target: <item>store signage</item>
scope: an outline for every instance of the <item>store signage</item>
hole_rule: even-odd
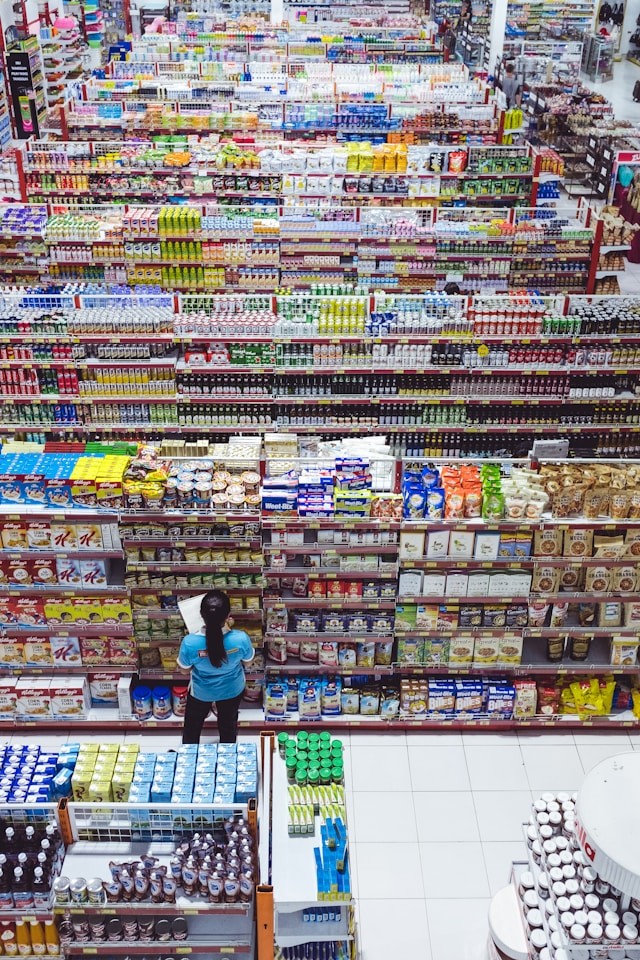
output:
[[[640,152],[621,151],[617,155],[617,159],[619,163],[640,163]]]
[[[27,139],[33,136],[39,138],[39,129],[30,62],[30,56],[28,52],[10,52],[7,56],[7,70],[12,101],[17,139]]]

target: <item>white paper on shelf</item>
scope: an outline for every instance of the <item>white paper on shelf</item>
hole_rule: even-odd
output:
[[[191,597],[178,601],[178,608],[182,617],[188,632],[196,634],[203,634],[205,630],[205,626],[200,611],[202,601],[205,595],[204,593],[199,595]]]

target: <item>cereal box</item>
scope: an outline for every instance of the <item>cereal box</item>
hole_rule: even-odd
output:
[[[46,598],[44,606],[44,610],[47,622],[54,624],[68,624],[72,622],[73,618],[73,605],[71,600],[60,598]]]
[[[102,616],[105,623],[121,624],[131,623],[132,617],[131,605],[128,599],[110,598],[106,598],[101,601],[102,605]]]
[[[78,666],[82,665],[80,642],[79,638],[75,637],[67,637],[53,636],[49,638],[51,646],[51,650],[53,658],[54,666]]]
[[[78,586],[82,584],[82,576],[80,562],[77,558],[66,557],[56,559],[56,566],[57,580],[60,585],[67,586]]]
[[[22,598],[12,601],[13,610],[16,623],[25,626],[37,626],[46,625],[46,621],[44,609],[44,601],[40,598]]]
[[[82,637],[80,640],[81,658],[84,665],[95,666],[107,666],[109,663],[109,641],[107,637],[88,638]]]
[[[116,705],[118,701],[118,685],[119,675],[111,673],[93,673],[89,675],[90,699],[92,705]]]
[[[16,719],[21,720],[31,719],[38,720],[50,719],[52,715],[51,711],[50,678],[19,678],[15,683],[16,699]]]
[[[2,548],[9,550],[20,550],[27,549],[28,546],[25,523],[17,521],[7,521],[2,524],[2,530],[1,534],[2,540]]]
[[[135,637],[109,637],[109,653],[108,662],[115,666],[138,666],[137,645]]]
[[[57,577],[56,562],[54,558],[31,558],[28,562],[32,580],[35,585],[40,584],[51,585],[57,583]]]
[[[4,566],[6,571],[6,575],[9,582],[21,586],[31,585],[33,583],[29,560],[26,558],[16,558],[10,557],[5,562]]]
[[[100,550],[104,549],[102,530],[100,523],[77,523],[76,527],[78,543],[78,549],[83,550]]]
[[[11,678],[5,677],[0,679],[0,719],[12,719],[15,717],[17,700],[15,687],[16,681]]]
[[[87,677],[52,679],[50,687],[51,705],[52,716],[57,719],[82,719],[86,717],[90,708],[91,702]]]
[[[42,666],[53,666],[53,658],[50,641],[49,637],[32,637],[28,636],[24,638],[23,647],[23,653],[24,663],[29,666],[39,667]]]
[[[78,541],[76,527],[75,523],[63,522],[55,522],[51,524],[51,539],[53,548],[62,551],[66,550],[71,551],[78,550]]]
[[[0,667],[12,667],[19,666],[24,664],[24,649],[22,641],[7,637],[0,637]]]
[[[75,623],[86,624],[101,624],[103,620],[101,601],[100,599],[82,598],[74,600],[73,607],[73,619]]]
[[[25,523],[27,544],[29,549],[40,550],[50,550],[52,547],[51,532],[51,526],[48,520],[32,520],[26,519]]]
[[[87,587],[99,587],[107,585],[106,565],[104,560],[94,559],[88,560],[80,560],[80,567],[82,584]]]

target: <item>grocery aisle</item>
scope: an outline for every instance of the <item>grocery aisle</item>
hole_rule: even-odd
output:
[[[582,80],[586,86],[600,93],[612,103],[615,117],[620,120],[640,121],[640,103],[634,103],[632,96],[633,85],[640,77],[640,67],[625,59],[614,64],[614,75],[611,81],[598,83],[587,81],[583,75]]]
[[[525,858],[520,825],[528,815],[529,801],[545,790],[577,790],[585,773],[605,757],[640,747],[640,735],[583,733],[485,734],[434,733],[388,734],[352,734],[345,767],[350,798],[350,833],[360,925],[361,960],[388,960],[393,957],[419,956],[423,960],[484,960],[486,955],[487,913],[490,897],[508,881],[511,860]]]

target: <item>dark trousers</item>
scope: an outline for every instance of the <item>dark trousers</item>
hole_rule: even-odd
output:
[[[182,744],[199,744],[204,723],[212,707],[212,702],[198,700],[189,692],[187,696],[182,740]],[[220,743],[235,743],[237,738],[237,728],[239,705],[242,698],[242,694],[236,697],[216,702],[219,739]]]

